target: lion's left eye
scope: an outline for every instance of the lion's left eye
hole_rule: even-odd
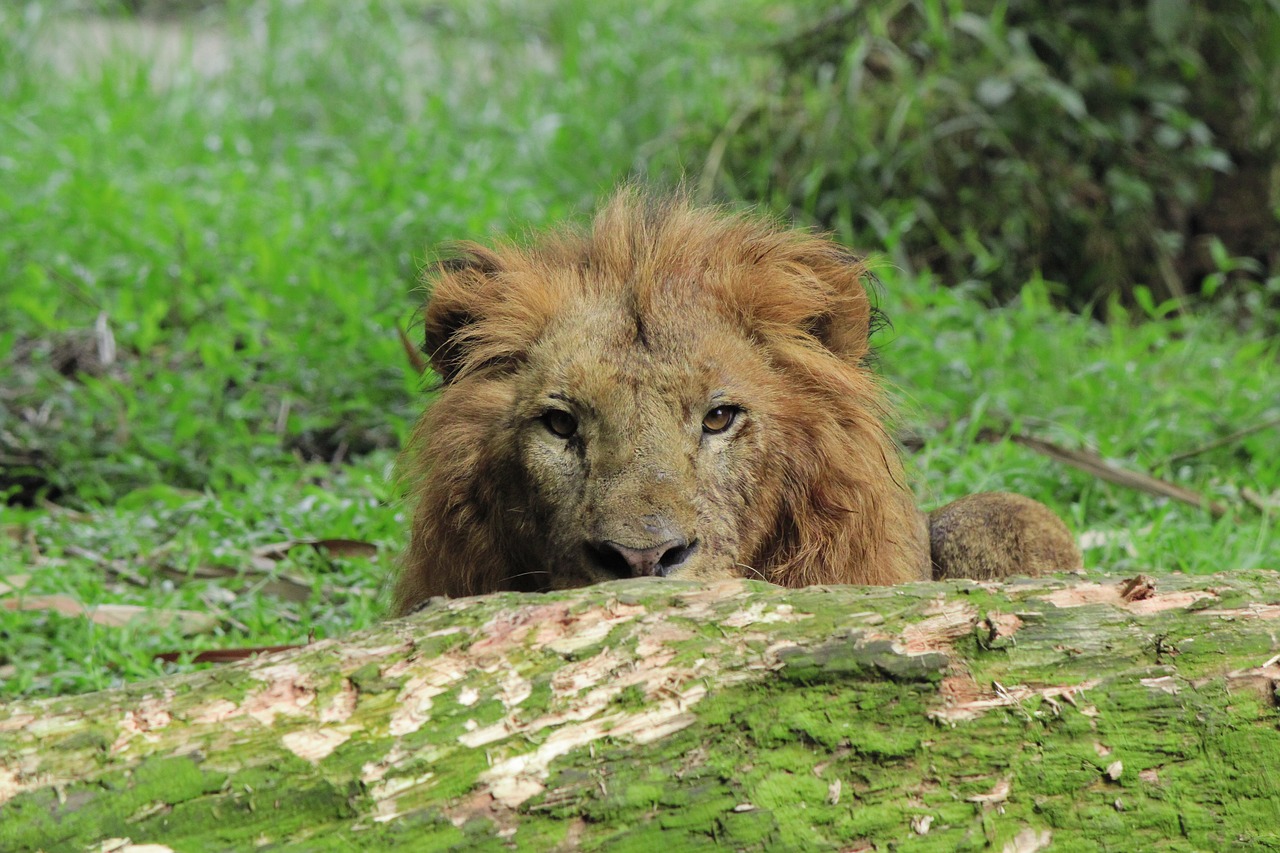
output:
[[[739,408],[732,406],[719,406],[710,410],[704,417],[702,424],[703,433],[715,434],[724,432],[731,426],[739,413]]]
[[[543,415],[541,420],[547,429],[556,436],[563,439],[568,439],[576,433],[578,426],[578,421],[571,413],[557,409],[548,409]]]

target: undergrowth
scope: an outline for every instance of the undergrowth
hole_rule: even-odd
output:
[[[140,18],[42,2],[0,8],[0,573],[0,696],[87,691],[192,665],[158,662],[157,653],[306,642],[369,625],[384,614],[386,584],[407,524],[389,470],[427,394],[397,338],[421,302],[416,271],[442,241],[510,235],[589,212],[592,202],[629,175],[668,185],[715,159],[687,128],[731,122],[736,103],[771,72],[764,45],[791,20],[782,3],[690,3],[289,3],[260,0]],[[1046,284],[1031,282],[1008,308],[988,310],[979,286],[949,291],[933,279],[883,267],[883,302],[895,326],[879,338],[882,368],[904,402],[902,429],[921,445],[913,460],[925,504],[981,489],[1010,488],[1047,501],[1100,544],[1085,554],[1090,569],[1212,571],[1280,564],[1273,514],[1280,481],[1273,428],[1171,463],[1168,458],[1279,415],[1276,342],[1212,314],[1175,316],[1162,306],[1105,325],[1050,308]],[[1228,504],[1227,517],[1109,485],[988,436],[1013,429],[1096,450],[1119,465],[1153,471]],[[122,604],[142,608],[124,627],[99,623],[82,610]],[[356,540],[365,547],[266,547],[284,541]],[[1242,489],[1272,503],[1264,512],[1241,498]]]

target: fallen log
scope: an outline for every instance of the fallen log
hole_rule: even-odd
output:
[[[0,707],[0,850],[486,849],[751,850],[996,849],[1219,849],[1280,846],[1279,574],[1255,571],[1205,577],[1067,578],[787,590],[745,580],[706,586],[667,581],[628,581],[545,595],[506,594],[432,603],[419,614],[335,641],[90,695],[15,702]]]

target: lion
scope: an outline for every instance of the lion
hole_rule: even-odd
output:
[[[784,226],[768,218],[697,205],[681,194],[658,196],[626,187],[605,204],[588,231],[562,228],[525,247],[466,244],[426,273],[431,292],[424,318],[426,351],[442,385],[416,428],[406,455],[415,503],[410,542],[394,592],[394,613],[407,614],[431,597],[562,589],[640,575],[701,580],[746,576],[789,587],[819,584],[885,585],[932,578],[988,578],[1076,569],[1081,555],[1065,524],[1043,504],[1005,492],[971,495],[927,515],[917,509],[895,442],[886,429],[890,407],[871,366],[869,338],[877,317],[864,285],[870,274],[863,260],[825,236]]]

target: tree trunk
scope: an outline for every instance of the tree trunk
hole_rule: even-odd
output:
[[[959,849],[1202,850],[1280,848],[1280,716],[1277,712],[1280,574],[1243,572],[1209,577],[925,583],[889,588],[832,587],[786,590],[746,581],[703,586],[667,581],[629,581],[546,595],[507,594],[434,603],[420,613],[335,642],[90,695],[0,705],[0,850],[188,850],[597,849],[613,851]]]

